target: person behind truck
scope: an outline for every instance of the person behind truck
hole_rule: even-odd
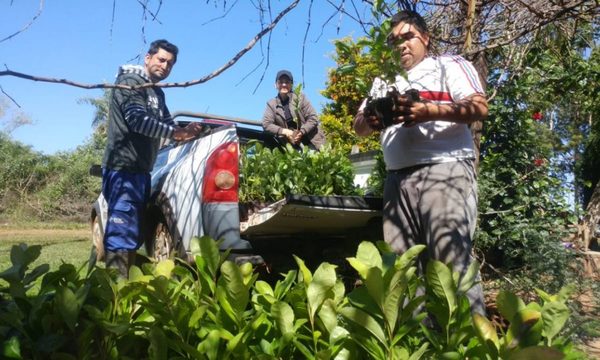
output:
[[[293,92],[293,76],[291,72],[287,70],[281,70],[277,72],[275,86],[278,92],[277,96],[267,102],[266,108],[263,116],[262,123],[264,130],[284,139],[298,149],[303,145],[315,150],[319,150],[325,142],[325,137],[319,125],[318,117],[312,105],[303,93],[299,95]]]
[[[165,103],[165,96],[160,87],[153,86],[133,89],[115,88],[111,93],[108,123],[108,138],[102,165],[102,193],[108,204],[108,214],[104,237],[106,267],[117,268],[121,276],[127,277],[129,267],[135,255],[135,251],[141,246],[141,231],[142,215],[148,199],[150,190],[150,173],[153,167],[161,139],[171,139],[177,141],[185,141],[197,136],[201,130],[200,123],[191,123],[185,127],[178,127],[172,119]],[[119,85],[134,86],[150,83],[155,84],[168,77],[177,59],[178,48],[166,40],[157,40],[152,42],[144,59],[144,65],[124,65],[120,67],[115,84]]]
[[[426,245],[427,249],[421,260],[420,266],[424,267],[429,257],[453,265],[453,270],[463,275],[471,263],[472,239],[476,224],[477,212],[477,191],[474,144],[468,124],[487,116],[488,110],[487,101],[476,71],[472,65],[460,56],[428,56],[429,38],[426,21],[414,11],[401,11],[391,18],[392,30],[387,41],[401,56],[401,63],[408,77],[396,76],[394,84],[388,84],[379,78],[374,81],[371,91],[371,98],[381,98],[392,92],[399,106],[390,126],[384,127],[382,121],[370,109],[365,99],[356,116],[353,126],[358,135],[366,136],[376,131],[382,131],[380,136],[387,172],[384,188],[383,228],[385,241],[398,253],[403,253],[416,243]],[[467,294],[473,312],[485,314],[484,300],[481,285],[477,284]],[[408,89],[418,89],[420,100],[411,100],[405,95]]]

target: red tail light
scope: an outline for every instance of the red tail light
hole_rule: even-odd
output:
[[[207,160],[204,176],[202,194],[204,203],[215,202],[238,202],[238,180],[239,176],[238,159],[238,144],[235,142],[228,142],[216,148]]]

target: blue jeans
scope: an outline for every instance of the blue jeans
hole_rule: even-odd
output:
[[[138,249],[142,245],[141,236],[141,229],[142,219],[150,191],[150,175],[146,173],[130,173],[123,171],[103,169],[102,178],[102,193],[108,204],[108,214],[104,237],[104,246],[107,251],[117,251],[122,250],[133,251]]]

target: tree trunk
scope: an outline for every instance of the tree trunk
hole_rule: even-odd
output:
[[[595,187],[592,195],[586,209],[586,214],[580,226],[579,231],[580,238],[583,244],[583,251],[587,251],[590,247],[593,235],[594,235],[597,225],[600,220],[600,180]]]
[[[465,31],[465,41],[463,45],[463,52],[467,53],[471,50],[475,31],[476,20],[479,14],[476,0],[470,0],[464,5],[464,10],[466,14]],[[478,73],[480,81],[485,92],[487,85],[487,81],[486,81],[488,73],[487,61],[483,52],[476,53],[476,55],[469,59],[473,64]],[[474,144],[475,154],[475,168],[478,169],[480,154],[480,144],[483,126],[483,120],[478,120],[470,124],[470,127]]]

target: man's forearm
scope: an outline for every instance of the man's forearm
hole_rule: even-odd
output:
[[[473,95],[454,103],[446,104],[439,104],[427,103],[425,112],[427,117],[432,120],[442,120],[468,124],[486,118],[488,114],[488,110],[487,101],[485,97],[481,95]]]
[[[131,127],[134,132],[153,138],[168,138],[172,137],[174,131],[174,127],[160,121],[151,115],[141,106],[131,106],[126,109],[124,116],[126,121]]]

